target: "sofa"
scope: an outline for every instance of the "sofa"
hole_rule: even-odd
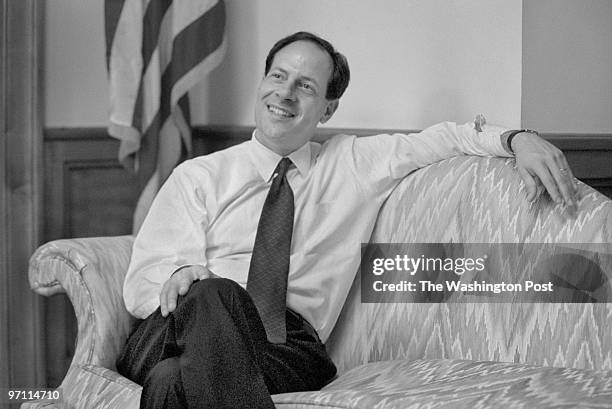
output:
[[[347,408],[612,408],[612,303],[603,302],[411,302],[361,303],[361,276],[357,274],[339,320],[326,346],[338,369],[338,376],[320,391],[273,395],[277,409]],[[574,214],[545,195],[530,203],[511,159],[461,156],[432,165],[409,174],[390,195],[380,212],[371,239],[371,243],[539,243],[598,244],[609,248],[612,242],[612,201],[585,184],[578,182],[578,209]],[[142,387],[116,373],[114,363],[128,335],[132,320],[122,301],[122,283],[128,265],[133,237],[124,236],[57,240],[40,246],[30,260],[29,279],[33,291],[45,296],[65,292],[73,304],[79,326],[75,355],[62,385],[64,404],[40,401],[23,404],[22,408],[52,407],[137,409]],[[532,260],[519,253],[509,255],[508,279],[520,275]],[[598,264],[604,275],[599,286],[608,288],[609,258],[595,255],[587,262]]]

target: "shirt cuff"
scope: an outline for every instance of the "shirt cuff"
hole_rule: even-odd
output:
[[[509,132],[508,128],[503,127],[495,125],[487,125],[482,126],[482,133],[489,136],[491,141],[493,152],[492,152],[495,156],[502,157],[514,157],[514,153],[507,148],[506,140],[507,136],[504,135]]]
[[[512,151],[508,142],[509,137],[512,131],[509,130],[504,132],[500,135],[500,140],[505,151],[513,156],[514,156],[514,152]]]
[[[132,309],[127,311],[134,317],[138,319],[145,319],[154,312],[160,305],[159,300],[159,296],[154,299],[147,300],[147,302],[137,306]]]

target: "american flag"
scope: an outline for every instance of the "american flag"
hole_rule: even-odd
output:
[[[134,217],[134,233],[138,230],[157,191],[176,165],[191,155],[191,136],[188,91],[218,65],[223,57],[225,49],[225,6],[222,0],[105,0],[106,38],[110,93],[110,107],[109,134],[120,140],[119,159],[125,166],[138,172],[140,180],[144,181],[141,194]]]

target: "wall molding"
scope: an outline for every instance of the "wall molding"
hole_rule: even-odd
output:
[[[82,140],[95,140],[111,138],[107,131],[107,129],[103,127],[49,127],[44,129],[44,142],[59,141]]]
[[[591,151],[595,150],[600,151],[612,151],[612,133],[541,133],[541,136],[563,150],[580,151]]]
[[[604,192],[612,197],[612,184],[608,182],[612,177],[612,133],[558,133],[548,132],[542,133],[543,137],[565,152],[576,177],[594,186],[603,187]],[[193,148],[196,155],[207,154],[245,141],[251,138],[253,127],[249,126],[223,125],[198,125],[193,128]],[[108,135],[106,128],[100,127],[75,127],[73,128],[46,128],[44,134],[44,142],[65,142],[115,140]],[[333,135],[342,133],[363,136],[381,134],[404,133],[418,132],[418,130],[395,129],[331,128],[319,128],[314,139],[320,142]]]

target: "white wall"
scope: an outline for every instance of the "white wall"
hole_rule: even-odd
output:
[[[107,124],[108,102],[107,79],[105,58],[104,5],[104,1],[56,0],[44,1],[45,17],[45,48],[44,57],[45,71],[43,80],[45,91],[45,126],[51,127],[105,126]]]
[[[228,12],[228,30],[229,48],[224,63],[191,93],[193,117],[196,124],[253,125],[252,107],[256,88],[263,73],[264,60],[268,50],[277,39],[298,30],[309,30],[326,37],[348,58],[352,72],[352,81],[335,116],[327,125],[331,127],[382,128],[421,128],[442,120],[468,121],[477,113],[484,113],[490,121],[514,127],[520,124],[521,94],[521,58],[522,0],[387,0],[383,1],[369,0],[226,0]],[[107,98],[104,53],[103,2],[83,2],[76,0],[54,0],[47,3],[47,103],[46,126],[100,126],[106,123]]]
[[[524,0],[524,27],[523,110],[523,121],[526,127],[552,132],[612,133],[612,0]]]

